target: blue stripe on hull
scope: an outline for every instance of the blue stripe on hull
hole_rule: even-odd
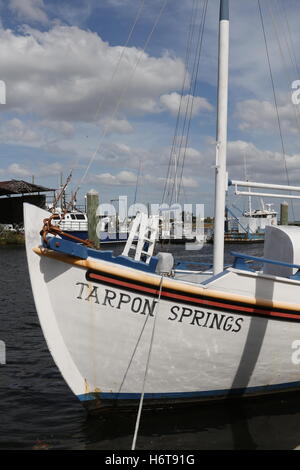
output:
[[[288,391],[293,389],[300,388],[300,381],[294,382],[263,386],[259,386],[233,389],[226,389],[207,391],[184,392],[164,393],[145,393],[144,398],[151,400],[166,400],[170,399],[175,400],[182,400],[180,401],[195,399],[208,398],[237,395],[245,395],[281,391],[285,390]],[[90,393],[77,395],[77,398],[81,401],[88,401],[97,399],[104,400],[140,400],[140,393],[102,393],[96,392],[94,393]]]

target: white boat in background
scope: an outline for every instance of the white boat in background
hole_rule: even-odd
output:
[[[78,238],[80,240],[88,240],[88,221],[87,214],[84,212],[74,210],[65,213],[56,211],[51,220],[53,226],[57,227],[61,230],[62,234],[61,233],[62,238],[70,239],[70,236]],[[101,244],[125,244],[128,238],[129,230],[120,231],[115,228],[110,229],[109,227],[111,223],[111,218],[107,217],[99,217],[99,239]]]
[[[277,226],[278,222],[277,217],[277,212],[272,208],[273,204],[265,204],[262,200],[262,209],[252,209],[251,207],[247,210],[243,211],[242,215],[238,216],[228,207],[226,209],[226,215],[224,239],[226,243],[252,243],[263,242],[265,237],[265,231],[267,226]]]
[[[114,256],[111,252],[95,250],[83,245],[52,236],[45,229],[40,237],[43,220],[50,215],[39,208],[26,204],[24,210],[27,258],[32,288],[39,319],[50,351],[58,368],[74,394],[91,410],[121,405],[129,408],[143,398],[145,406],[158,406],[240,396],[246,396],[300,389],[300,370],[298,362],[293,360],[300,335],[300,228],[291,226],[270,226],[266,228],[264,254],[262,259],[236,253],[233,266],[224,269],[224,216],[226,183],[227,101],[229,26],[229,0],[221,0],[219,31],[219,54],[218,110],[214,260],[214,271],[193,272],[175,270],[171,254],[163,253],[153,254],[157,223],[144,217],[138,219],[121,256]],[[137,228],[140,234],[138,245],[133,249],[132,241]],[[251,262],[261,264],[260,268],[252,267]]]
[[[61,186],[57,194],[52,202],[48,204],[47,209],[51,214],[51,225],[58,228],[61,231],[60,236],[63,238],[77,240],[88,240],[89,235],[88,220],[87,213],[83,210],[78,209],[75,202],[78,192],[72,193],[71,201],[67,202],[66,197],[66,190],[72,178],[72,171],[68,176],[64,185],[61,181]],[[98,219],[97,231],[100,243],[107,245],[109,244],[126,243],[128,237],[129,231],[126,224],[126,230],[123,229],[119,230],[120,223],[117,216],[111,217],[100,215]]]
[[[256,209],[244,212],[240,220],[242,224],[247,226],[251,232],[260,232],[264,231],[267,226],[272,225],[277,225],[277,213],[272,207],[273,204],[263,204],[262,209]]]

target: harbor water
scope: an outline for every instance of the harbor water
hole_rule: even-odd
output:
[[[111,412],[95,416],[89,416],[64,382],[51,357],[41,331],[32,296],[24,247],[0,247],[0,341],[6,344],[6,364],[0,365],[0,449],[58,449],[78,449],[127,450],[131,448],[137,414],[137,410],[125,413]],[[180,409],[159,410],[154,412],[142,412],[136,450],[170,449],[177,450],[294,449],[300,444],[300,392],[285,395],[201,404]],[[178,260],[187,258],[191,261],[211,262],[212,246],[206,244],[202,251],[184,251],[183,245],[172,245],[170,249]],[[225,264],[231,262],[230,252],[240,250],[258,256],[262,254],[262,245],[255,244],[246,246],[226,246]]]

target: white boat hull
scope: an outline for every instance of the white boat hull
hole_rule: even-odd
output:
[[[145,389],[145,406],[221,398],[240,395],[251,395],[300,388],[300,367],[295,360],[295,340],[300,340],[300,313],[296,306],[300,284],[296,282],[285,283],[282,289],[270,276],[260,280],[266,295],[265,304],[256,305],[251,292],[258,282],[257,277],[234,270],[204,286],[168,279],[163,280],[161,298],[158,303],[160,276],[97,259],[78,260],[62,254],[41,249],[38,235],[47,213],[33,206],[25,204],[26,246],[30,276],[36,306],[43,332],[50,351],[61,373],[75,395],[90,408],[102,408],[117,403],[127,406],[134,404],[140,398],[150,346],[151,354]],[[230,279],[236,279],[231,297],[225,292]],[[283,288],[289,294],[290,304],[282,305]],[[156,317],[155,330],[152,346],[151,337]],[[275,291],[278,301],[274,300]]]

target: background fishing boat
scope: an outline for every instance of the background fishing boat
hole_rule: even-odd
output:
[[[277,226],[277,212],[272,209],[272,204],[265,204],[262,200],[262,209],[253,209],[251,205],[248,210],[242,212],[241,216],[237,216],[233,210],[227,207],[226,209],[225,222],[225,228],[224,239],[225,243],[256,243],[263,242],[265,237],[265,231],[267,226]]]

